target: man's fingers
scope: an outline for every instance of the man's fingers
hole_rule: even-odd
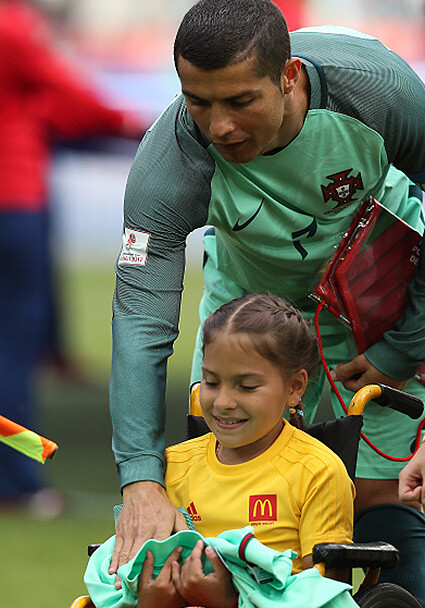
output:
[[[346,389],[355,392],[368,384],[374,384],[379,383],[387,385],[400,390],[404,390],[409,382],[409,379],[404,380],[396,379],[390,377],[381,372],[370,363],[365,355],[361,354],[347,364],[340,364],[330,373],[334,381],[341,381]]]
[[[123,543],[121,544],[121,548],[118,557],[118,568],[127,563],[135,556],[143,544],[145,540],[144,535],[139,534],[135,536],[127,536]]]
[[[171,534],[177,511],[166,496],[162,487],[155,483],[145,482],[138,482],[124,487],[124,504],[117,522],[116,544],[110,568],[118,568],[129,561],[135,556],[146,540],[152,537],[162,541]]]
[[[346,389],[355,392],[361,388],[365,385],[364,377],[358,366],[356,365],[347,364],[346,366],[342,365],[337,368],[330,373],[334,381],[340,381]]]
[[[420,501],[424,502],[425,488],[425,484],[422,483],[422,478],[410,475],[408,467],[412,465],[408,464],[406,468],[401,471],[399,475],[399,497],[402,502]]]
[[[360,374],[364,372],[365,367],[361,364],[363,363],[356,358],[354,360],[346,364],[339,364],[331,373],[332,378],[336,381],[340,381],[344,383],[354,378]]]
[[[422,501],[423,503],[422,490],[423,490],[422,486],[419,486],[412,490],[408,489],[406,489],[401,491],[400,494],[400,499],[404,502]]]
[[[188,530],[189,528],[187,524],[186,520],[182,513],[178,511],[177,511],[175,519],[174,529],[174,533],[183,530]]]
[[[116,572],[118,568],[119,558],[120,552],[121,554],[121,549],[123,542],[121,537],[116,536],[114,550],[112,556],[110,565],[109,569],[109,573],[112,574],[116,573]]]
[[[354,393],[367,384],[367,381],[364,380],[362,375],[358,378],[352,379],[348,379],[344,381],[343,380],[343,385],[346,389],[351,391]]]

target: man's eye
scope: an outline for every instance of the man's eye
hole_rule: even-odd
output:
[[[199,107],[207,107],[208,103],[202,100],[199,100],[187,98],[186,101],[190,106]]]
[[[206,386],[210,387],[214,387],[218,385],[218,383],[213,381],[209,381],[205,380],[204,382]]]
[[[233,105],[236,107],[243,107],[247,106],[252,103],[253,100],[251,99],[247,99],[249,100],[236,100],[232,101],[232,105]]]

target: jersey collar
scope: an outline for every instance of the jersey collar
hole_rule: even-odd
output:
[[[328,90],[326,76],[323,67],[314,59],[305,55],[299,54],[295,54],[295,56],[302,60],[303,64],[306,68],[310,83],[310,104],[309,109],[325,109],[327,104]]]

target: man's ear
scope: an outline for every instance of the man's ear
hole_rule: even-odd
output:
[[[284,94],[288,94],[292,92],[298,82],[300,78],[302,66],[301,60],[295,57],[291,57],[286,63],[281,75],[281,89]]]

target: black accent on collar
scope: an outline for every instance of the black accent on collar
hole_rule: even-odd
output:
[[[328,95],[328,89],[326,77],[323,67],[314,59],[306,55],[295,53],[294,52],[294,56],[307,61],[315,68],[317,75],[319,79],[320,87],[320,102],[319,109],[325,109],[326,107]],[[311,96],[311,100],[313,100],[313,84],[310,78],[311,89],[312,87]],[[314,108],[313,104],[311,103],[312,108]]]

